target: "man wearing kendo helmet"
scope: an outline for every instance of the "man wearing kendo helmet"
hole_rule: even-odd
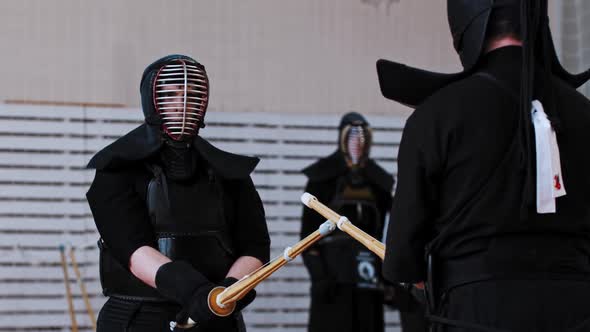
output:
[[[199,130],[205,126],[205,116],[209,99],[209,80],[204,66],[190,57],[179,55],[170,55],[156,61],[145,69],[140,86],[144,123],[99,152],[93,157],[88,166],[97,170],[87,196],[101,239],[101,254],[100,265],[102,290],[109,298],[99,314],[97,331],[166,331],[172,328],[177,329],[190,318],[197,323],[190,331],[245,331],[240,310],[252,301],[256,294],[252,291],[237,303],[236,311],[228,317],[217,317],[209,310],[207,299],[210,290],[218,285],[228,286],[268,261],[270,243],[262,204],[250,177],[259,159],[229,153],[216,148],[199,135]]]
[[[384,287],[381,275],[381,262],[379,258],[347,234],[337,231],[322,240],[302,255],[311,278],[311,304],[309,320],[309,331],[384,331],[383,307],[384,303]],[[391,205],[391,194],[394,182],[393,177],[378,165],[369,155],[372,143],[372,133],[370,125],[360,113],[352,112],[342,117],[338,130],[338,149],[328,157],[321,159],[303,170],[308,179],[305,191],[311,193],[338,213],[347,217],[354,224],[373,237],[381,238],[387,213]],[[309,209],[303,209],[301,232],[302,238],[314,231],[325,221],[322,216]],[[397,287],[399,293],[404,289]]]

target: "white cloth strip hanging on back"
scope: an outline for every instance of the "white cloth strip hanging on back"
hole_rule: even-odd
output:
[[[561,168],[559,150],[555,133],[540,101],[534,100],[532,103],[532,121],[534,126],[535,136],[536,162],[536,171],[537,175],[536,182],[536,204],[538,213],[556,213],[556,198],[566,195]]]

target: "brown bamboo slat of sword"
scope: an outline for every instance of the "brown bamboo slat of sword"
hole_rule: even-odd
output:
[[[81,292],[86,308],[87,312],[93,328],[93,331],[96,331],[96,320],[94,312],[90,302],[86,287],[81,275],[75,256],[75,252],[73,246],[70,249],[70,258]]]
[[[320,202],[316,197],[308,193],[305,193],[300,197],[303,204],[319,213],[324,217],[333,222],[337,225],[339,229],[345,232],[365,246],[383,260],[385,255],[385,245],[359,228],[353,224],[344,216],[340,215]]]
[[[61,264],[63,272],[64,278],[65,287],[69,313],[71,321],[71,328],[72,332],[78,332],[78,327],[74,310],[73,303],[72,295],[69,283],[69,278],[67,269],[68,269],[66,260],[65,251],[65,247],[62,245],[60,245],[59,250],[60,250]]]
[[[315,231],[291,247],[285,248],[283,255],[278,257],[226,288],[221,287],[217,287],[210,291],[208,298],[209,308],[213,313],[219,316],[227,316],[232,313],[235,308],[236,301],[242,299],[246,294],[260,283],[272,275],[272,274],[292,260],[319,240],[332,232],[336,228],[334,223],[330,221],[326,221]],[[178,327],[185,328],[191,327],[196,324],[190,317],[187,324],[179,324]]]
[[[324,224],[318,229],[300,241],[292,247],[287,247],[284,252],[283,256],[277,258],[264,268],[260,268],[246,277],[227,288],[225,291],[218,296],[218,302],[224,304],[237,301],[244,296],[259,283],[268,277],[277,270],[299,255],[305,250],[322,238],[333,231],[336,228],[331,224]]]

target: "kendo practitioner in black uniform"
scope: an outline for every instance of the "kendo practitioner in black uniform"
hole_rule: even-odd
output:
[[[381,277],[381,262],[379,258],[348,235],[339,230],[322,240],[303,254],[303,259],[311,277],[311,304],[309,322],[309,332],[321,331],[384,331],[383,306],[384,298]],[[370,126],[362,115],[354,112],[346,114],[341,120],[338,135],[339,149],[332,154],[305,168],[303,172],[309,179],[305,191],[310,193],[339,213],[346,216],[357,226],[369,234],[380,239],[383,231],[385,216],[391,205],[391,192],[394,181],[392,176],[380,167],[369,155],[372,139]],[[307,236],[319,227],[326,220],[312,209],[304,209],[302,217],[301,238]]]
[[[228,286],[268,261],[270,244],[262,203],[249,176],[259,159],[229,153],[218,149],[197,134],[203,126],[209,95],[209,82],[204,66],[188,56],[171,55],[158,60],[145,69],[140,86],[145,123],[97,153],[88,165],[97,171],[87,196],[101,239],[101,281],[104,293],[109,297],[98,318],[98,331],[170,331],[175,322],[185,323],[189,317],[197,323],[190,331],[245,331],[239,310],[254,299],[254,290],[237,303],[236,311],[228,317],[216,317],[208,308],[207,297],[210,290],[217,285]]]
[[[426,281],[431,321],[436,331],[590,331],[590,174],[590,152],[590,101],[575,90],[590,78],[590,72],[574,75],[566,72],[557,59],[548,24],[547,0],[448,0],[448,17],[455,47],[460,56],[465,71],[458,74],[438,74],[383,60],[377,63],[382,92],[386,97],[417,108],[407,121],[400,146],[398,160],[398,183],[387,236],[384,276],[392,282],[418,283]]]

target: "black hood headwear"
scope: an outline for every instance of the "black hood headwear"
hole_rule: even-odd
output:
[[[184,55],[175,54],[164,57],[152,63],[145,69],[140,82],[141,103],[145,122],[125,135],[95,154],[86,167],[100,170],[121,168],[131,163],[141,161],[149,158],[156,154],[162,147],[166,138],[161,127],[162,123],[154,105],[153,92],[153,81],[156,77],[159,70],[166,65],[183,60],[199,64],[196,60]],[[197,135],[191,142],[192,148],[198,152],[220,175],[226,178],[242,178],[248,176],[254,169],[259,161],[257,158],[228,153],[213,146],[203,138]]]
[[[549,24],[547,9],[547,0],[447,0],[448,18],[455,48],[459,54],[464,70],[458,73],[451,74],[439,73],[410,67],[400,63],[382,59],[377,61],[377,70],[381,91],[384,97],[393,100],[410,107],[415,108],[436,91],[452,83],[462,79],[472,74],[483,54],[489,20],[493,10],[511,6],[518,8],[526,4],[530,11],[537,5],[541,10],[537,14],[540,19],[540,24],[533,34],[547,55],[547,63],[553,75],[561,79],[574,88],[578,88],[590,79],[590,69],[580,74],[572,74],[566,71],[559,61],[553,42]],[[529,11],[529,15],[533,13]]]

